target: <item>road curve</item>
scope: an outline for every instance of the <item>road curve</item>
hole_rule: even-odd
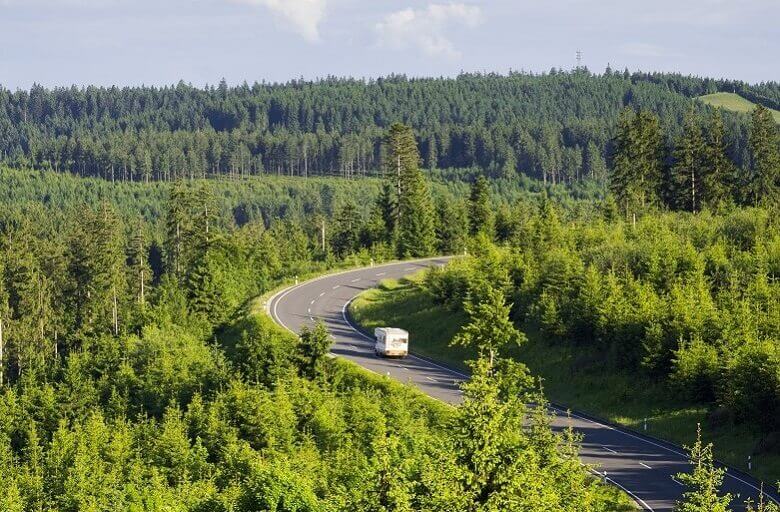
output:
[[[297,334],[303,326],[322,320],[334,338],[333,353],[372,371],[415,386],[434,398],[456,405],[461,399],[459,385],[467,376],[428,360],[412,356],[402,359],[385,359],[374,356],[373,341],[351,324],[346,313],[349,303],[364,290],[374,287],[383,279],[400,278],[431,266],[447,264],[447,257],[387,264],[332,274],[311,280],[280,291],[267,301],[266,309],[275,322]],[[673,445],[641,436],[578,414],[567,415],[563,410],[556,409],[555,429],[570,425],[584,437],[580,453],[583,463],[596,465],[600,474],[630,494],[643,509],[656,512],[672,511],[683,490],[682,485],[673,478],[675,474],[689,470],[690,466],[682,449]],[[729,468],[724,484],[724,491],[734,494],[734,510],[744,510],[742,504],[746,498],[759,496],[759,486],[754,480]],[[778,500],[773,494],[769,499]]]

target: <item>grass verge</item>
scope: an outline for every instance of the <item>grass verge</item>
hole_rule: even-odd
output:
[[[543,339],[538,332],[527,332],[528,343],[510,350],[510,355],[525,363],[535,375],[542,377],[546,394],[552,401],[639,431],[644,431],[644,422],[647,417],[647,434],[682,445],[690,445],[695,441],[696,424],[701,422],[704,439],[714,443],[717,458],[731,466],[747,472],[746,462],[760,436],[745,426],[711,426],[706,419],[706,406],[680,400],[664,385],[651,381],[639,374],[620,372],[606,366],[598,354],[583,348],[552,344]],[[450,347],[449,342],[466,320],[464,313],[450,311],[434,303],[429,295],[417,285],[421,275],[402,280],[385,280],[377,288],[364,292],[350,305],[350,314],[364,328],[389,325],[410,331],[410,345],[415,353],[434,359],[458,369],[465,369],[464,361],[474,357],[473,350],[461,347]],[[753,469],[749,473],[771,486],[780,479],[780,456],[767,454],[753,456]]]

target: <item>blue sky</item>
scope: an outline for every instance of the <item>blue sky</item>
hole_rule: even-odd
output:
[[[0,0],[0,84],[10,88],[27,88],[34,82],[48,86],[97,84],[102,85],[174,84],[180,79],[198,86],[217,83],[223,76],[231,84],[258,81],[283,81],[300,77],[310,79],[329,75],[371,77],[395,73],[419,76],[455,75],[462,71],[548,70],[552,67],[570,68],[576,65],[575,52],[582,49],[584,64],[599,72],[609,63],[615,68],[673,71],[757,82],[780,79],[780,0],[485,0],[481,1],[355,0]]]

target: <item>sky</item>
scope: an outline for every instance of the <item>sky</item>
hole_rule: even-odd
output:
[[[648,71],[669,71],[704,76],[732,78],[753,82],[780,81],[780,0],[452,0],[0,0],[0,84],[10,89],[29,88],[34,82],[48,87],[76,85],[170,85],[182,80],[197,86],[217,84],[224,77],[230,85],[256,81],[281,82],[299,78],[314,79],[328,76],[375,77],[396,73],[411,76],[454,76],[462,72],[548,71],[551,67],[570,69],[577,65],[576,52],[582,50],[582,64],[599,73],[609,64],[612,68]]]

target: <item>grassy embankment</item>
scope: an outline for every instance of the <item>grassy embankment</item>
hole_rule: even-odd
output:
[[[644,418],[648,419],[648,434],[683,445],[693,444],[697,423],[701,423],[705,439],[714,443],[717,457],[733,467],[746,470],[746,458],[758,441],[758,435],[743,426],[711,426],[706,419],[707,407],[680,400],[664,386],[639,375],[616,371],[606,367],[596,353],[548,343],[537,332],[527,332],[528,343],[510,350],[511,355],[529,366],[532,373],[543,378],[546,395],[553,401],[639,431],[643,429]],[[462,312],[453,312],[435,304],[427,293],[415,284],[421,274],[406,280],[385,280],[378,288],[366,291],[353,302],[350,309],[353,318],[365,328],[387,325],[404,328],[410,332],[411,346],[415,353],[437,360],[458,369],[465,369],[464,361],[474,357],[473,350],[461,347],[450,347],[448,343],[467,319]],[[763,454],[753,457],[753,475],[771,485],[780,479],[780,456]]]
[[[756,104],[748,100],[737,94],[733,93],[721,92],[698,97],[701,101],[714,107],[721,107],[726,110],[742,113],[750,113],[755,109]],[[780,124],[780,111],[770,109],[776,122]]]

